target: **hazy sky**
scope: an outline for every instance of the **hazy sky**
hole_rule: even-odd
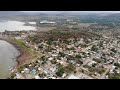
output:
[[[90,12],[95,13],[120,13],[120,11],[22,11],[23,12],[34,13],[32,12],[36,13],[34,12],[40,12],[44,13],[48,12],[46,13],[59,12],[70,12],[75,13],[73,12],[77,13],[82,12],[87,12],[88,14],[88,12],[92,13]]]

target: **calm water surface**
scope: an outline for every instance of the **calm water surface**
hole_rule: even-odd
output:
[[[16,59],[16,58],[20,53],[16,48],[7,42],[2,40],[0,40],[0,78],[3,79],[8,77],[11,67],[12,68],[17,64]]]
[[[17,49],[9,43],[5,41],[1,40],[0,41],[0,79],[3,79],[8,77],[9,75],[10,69],[14,67],[15,65],[16,67],[17,61],[16,63],[16,58],[20,53],[21,52],[17,51]],[[14,31],[29,30],[36,30],[36,28],[32,26],[24,26],[25,23],[24,22],[14,21],[4,20],[0,20],[0,32],[4,32],[5,30],[10,31]]]
[[[36,28],[32,26],[24,26],[25,23],[24,22],[14,21],[1,20],[0,23],[0,32],[4,32],[5,30],[12,31],[16,31],[29,30],[27,31],[32,30],[36,30]]]

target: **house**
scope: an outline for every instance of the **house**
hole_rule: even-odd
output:
[[[23,69],[25,73],[29,73],[31,71],[27,68],[25,68]]]
[[[23,74],[17,73],[16,72],[16,77],[15,78],[19,79],[23,79],[25,78],[21,75]]]
[[[67,78],[70,79],[81,79],[73,75],[71,75]]]
[[[98,63],[94,61],[90,61],[87,65],[89,66],[93,66],[91,65]]]
[[[15,39],[21,39],[21,37],[20,36],[16,36]]]
[[[44,24],[55,24],[55,22],[51,22],[46,20],[44,20],[39,23]]]
[[[53,67],[52,66],[49,70],[53,72],[57,71],[55,70],[57,69]]]
[[[46,77],[42,78],[45,79],[49,79]]]
[[[54,57],[58,56],[58,54],[52,54],[53,58]]]
[[[53,60],[53,57],[49,57],[51,58],[48,58],[48,60]]]
[[[62,76],[64,78],[67,74],[64,73]]]
[[[39,79],[41,78],[37,75],[36,74],[35,79]]]
[[[27,22],[30,24],[36,24],[36,22]]]
[[[80,80],[81,79],[93,79],[91,77],[85,74],[81,73],[79,75]]]
[[[52,79],[56,79],[56,77],[51,77]]]

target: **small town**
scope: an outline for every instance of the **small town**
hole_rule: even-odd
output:
[[[39,40],[41,41],[34,40],[35,36],[31,37],[28,38],[28,35],[35,35],[37,34],[30,32],[32,33],[27,34],[23,34],[20,36],[15,37],[16,39],[21,40],[28,46],[35,50],[38,54],[39,57],[31,63],[24,64],[23,66],[19,67],[19,69],[17,70],[13,70],[13,72],[11,78],[18,79],[113,79],[119,77],[120,73],[120,41],[117,37],[107,36],[109,37],[102,36],[98,38],[79,38],[70,38],[63,40],[59,38],[56,40],[52,40],[52,38],[47,40]]]
[[[0,74],[0,78],[11,79],[120,79],[120,16],[120,12],[115,13],[92,13],[76,12],[57,12],[52,13],[48,12],[44,13],[43,12],[35,13],[31,13],[19,11],[16,11],[17,15],[13,15],[14,12],[4,12],[0,11],[3,15],[7,13],[12,13],[11,16],[0,16],[1,21],[0,22]]]

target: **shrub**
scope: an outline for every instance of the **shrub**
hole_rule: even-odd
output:
[[[63,52],[59,52],[59,54],[61,57],[65,57],[65,54]]]
[[[40,45],[39,44],[38,48],[41,49],[44,47]]]
[[[57,76],[62,77],[62,76],[64,72],[64,68],[62,66],[61,69],[60,67],[56,73]]]
[[[114,66],[120,67],[120,64],[118,63],[114,63]]]
[[[101,63],[101,59],[99,59],[93,58],[93,60],[99,63]]]
[[[91,65],[93,66],[91,67],[94,67],[98,64],[95,63]]]
[[[81,58],[81,57],[80,53],[78,56],[77,54],[75,58]]]
[[[112,48],[111,51],[115,53],[117,53],[117,49],[116,51],[115,48]]]
[[[98,49],[94,44],[91,49],[91,51],[93,51],[97,52],[98,50]]]
[[[75,67],[71,64],[69,64],[66,68],[65,66],[65,70],[68,74],[69,73],[75,70]]]
[[[120,74],[117,74],[113,75],[109,75],[109,78],[112,79],[120,79]]]

